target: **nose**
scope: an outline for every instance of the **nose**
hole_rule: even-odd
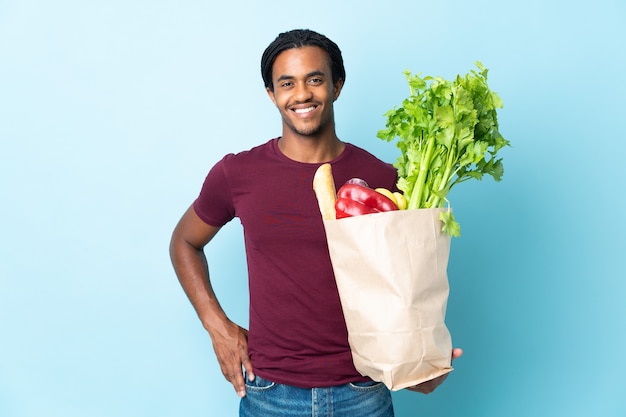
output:
[[[312,97],[312,92],[307,83],[297,83],[296,88],[294,96],[295,100],[299,102],[305,102],[311,99]]]

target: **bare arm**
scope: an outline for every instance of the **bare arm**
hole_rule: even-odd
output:
[[[241,397],[245,395],[245,386],[242,373],[242,365],[246,370],[251,380],[254,376],[248,355],[247,338],[247,331],[229,320],[216,297],[210,282],[208,264],[203,250],[205,245],[215,236],[220,229],[207,224],[199,218],[191,206],[184,214],[173,232],[170,244],[170,257],[181,286],[192,304],[202,324],[209,334],[221,369],[225,377],[234,387],[237,393]]]

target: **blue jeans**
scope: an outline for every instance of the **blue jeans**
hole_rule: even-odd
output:
[[[246,396],[240,401],[239,417],[394,417],[391,395],[385,384],[372,382],[362,383],[351,383],[339,386],[320,388],[306,389],[280,384],[265,380],[257,375],[252,383],[246,377]]]

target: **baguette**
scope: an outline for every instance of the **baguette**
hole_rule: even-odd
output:
[[[326,220],[336,220],[336,212],[335,205],[337,197],[330,163],[323,163],[316,171],[313,180],[313,188],[317,198],[320,211],[323,219]]]

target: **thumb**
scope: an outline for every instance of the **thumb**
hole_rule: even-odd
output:
[[[452,351],[452,360],[459,358],[463,355],[463,350],[460,348],[454,348]]]

